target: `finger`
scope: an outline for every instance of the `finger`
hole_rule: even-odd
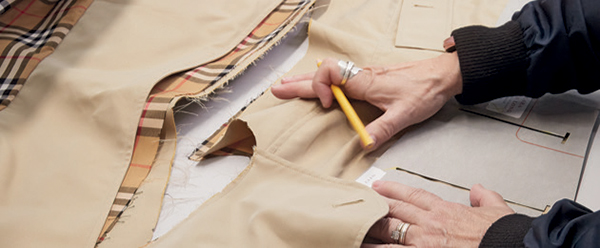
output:
[[[369,230],[367,234],[370,237],[374,238],[383,242],[384,243],[391,243],[395,242],[391,237],[392,233],[400,223],[402,223],[399,219],[391,217],[384,217],[386,218],[379,219]]]
[[[472,207],[504,207],[509,208],[507,204],[499,193],[486,189],[480,184],[476,184],[471,188],[470,195],[470,199]]]
[[[374,80],[375,76],[371,70],[363,70],[358,72],[355,76],[349,78],[343,88],[348,97],[355,99],[362,100],[366,100],[366,94],[369,87]]]
[[[380,194],[388,198],[394,199],[400,201],[401,201],[414,205],[418,208],[425,210],[431,210],[432,206],[433,206],[443,200],[439,197],[429,192],[419,188],[413,188],[409,186],[395,182],[387,181],[383,181],[379,180],[379,181],[374,182],[372,188]]]
[[[375,143],[372,149],[375,149],[387,141],[405,126],[398,122],[402,120],[401,119],[396,112],[392,110],[388,110],[382,115],[370,123],[365,127],[367,132],[373,139]]]
[[[384,243],[394,243],[397,241],[392,239],[392,233],[397,230],[398,226],[404,222],[399,219],[390,217],[386,217],[377,221],[371,228],[368,232],[368,236],[374,238],[383,242]],[[410,244],[406,238],[405,240],[405,244]],[[408,229],[414,228],[414,224]],[[407,238],[408,236],[408,230],[407,232]]]
[[[313,89],[319,98],[321,102],[323,107],[328,108],[331,106],[333,99],[333,95],[330,87],[333,84],[339,85],[341,81],[342,77],[340,74],[340,69],[337,65],[337,60],[329,58],[324,60],[319,68],[316,72],[313,81],[312,85]]]
[[[363,244],[362,243],[361,248],[399,248],[410,247],[414,247],[412,246],[406,246],[395,244]]]
[[[315,72],[312,72],[308,73],[290,76],[282,78],[281,83],[282,84],[292,83],[302,81],[310,81],[314,78]]]
[[[406,247],[404,246],[403,246],[395,244],[363,244],[362,243],[361,248],[395,248]]]
[[[312,87],[312,81],[297,81],[297,82],[282,84],[276,84],[271,87],[271,91],[277,98],[284,99],[291,99],[296,97],[307,98],[316,98],[317,96]]]
[[[388,198],[386,198],[389,208],[388,217],[392,217],[403,221],[408,223],[415,224],[420,223],[423,221],[429,221],[426,219],[428,215],[429,216],[426,210],[420,208],[407,202]]]
[[[399,225],[403,223],[403,221],[395,218],[386,217],[379,220],[374,224],[368,232],[368,237],[374,238],[381,241],[383,243],[392,244],[396,244],[396,240],[392,239],[392,233],[398,229]],[[413,224],[411,224],[406,233],[405,244],[411,244],[410,238],[412,235],[416,235],[415,232],[417,227]],[[398,247],[403,247],[405,246],[399,245]]]

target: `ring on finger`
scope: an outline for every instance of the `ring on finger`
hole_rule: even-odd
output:
[[[407,232],[411,224],[407,223],[404,223],[399,229],[399,238],[398,243],[402,245],[405,245],[406,238],[407,234]]]
[[[400,222],[395,229],[395,230],[392,231],[391,238],[394,242],[395,243],[399,244],[400,240],[400,231],[402,227],[405,223],[404,222]]]
[[[356,68],[354,63],[350,61],[344,61],[340,60],[339,62],[338,60],[338,65],[340,68],[340,72],[342,76],[342,80],[340,84],[342,86],[344,86],[346,82],[357,74],[358,74],[358,72],[362,71],[362,68],[357,67]]]
[[[407,232],[411,224],[403,222],[400,222],[392,233],[391,237],[394,242],[401,245],[405,245],[406,238],[407,234]]]

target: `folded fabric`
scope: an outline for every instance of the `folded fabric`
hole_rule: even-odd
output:
[[[182,0],[174,1],[140,0],[121,2],[98,0],[93,3],[53,54],[39,63],[14,101],[0,113],[0,192],[0,230],[4,235],[0,242],[1,247],[90,247],[95,244],[131,161],[139,120],[151,90],[160,80],[176,72],[184,71],[220,58],[241,42],[281,1],[267,0],[237,1],[233,4],[227,1],[210,1]]]
[[[208,98],[213,91],[227,83],[230,79],[241,73],[248,66],[279,42],[286,34],[304,15],[315,1],[309,1],[285,0],[278,6],[243,40],[227,54],[216,60],[187,71],[170,76],[162,80],[153,88],[144,108],[139,125],[131,163],[112,207],[98,242],[103,242],[107,237],[112,236],[110,243],[116,243],[115,238],[118,234],[107,235],[136,194],[137,190],[153,167],[161,144],[161,140],[175,139],[177,135],[173,124],[164,122],[173,118],[171,110],[178,100],[183,97],[191,99],[200,99]],[[147,214],[143,216],[128,214],[127,221],[132,222],[134,218],[149,218]],[[150,234],[153,227],[146,227],[146,233]],[[165,124],[174,128],[162,128]],[[133,228],[129,228],[128,233],[131,234]],[[157,213],[150,215],[156,217]]]

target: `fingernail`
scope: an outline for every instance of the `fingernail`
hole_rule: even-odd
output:
[[[366,145],[365,148],[370,151],[371,150],[372,150],[376,147],[377,143],[377,141],[373,135],[370,135],[370,137],[372,141],[372,143]]]
[[[373,181],[372,188],[378,188],[383,182],[379,180],[378,180],[374,182]]]

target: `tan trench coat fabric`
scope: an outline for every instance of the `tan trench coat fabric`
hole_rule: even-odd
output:
[[[208,153],[240,140],[255,139],[255,152],[249,168],[222,192],[208,201],[176,228],[153,243],[149,247],[328,247],[359,247],[369,226],[387,213],[387,207],[381,197],[373,191],[353,181],[369,167],[383,149],[367,154],[361,150],[358,138],[339,108],[323,109],[316,100],[278,100],[268,92],[258,99],[232,124],[220,143],[216,144]],[[402,15],[420,16],[413,13],[418,6],[431,6],[436,11],[441,7],[451,25],[440,27],[433,25],[431,30],[412,30],[424,34],[418,37],[427,37],[429,32],[449,34],[450,29],[469,24],[482,24],[493,26],[504,7],[505,1],[477,1],[473,0],[435,1],[412,1],[408,8],[402,1],[382,0],[333,0],[325,3],[314,13],[309,32],[309,50],[306,56],[289,74],[298,74],[316,70],[315,59],[330,57],[353,60],[358,66],[371,65],[385,65],[431,57],[440,54],[432,48],[416,44],[396,46]],[[358,113],[367,123],[382,113],[364,102],[352,102]],[[443,39],[438,42],[441,48]]]
[[[146,226],[144,232],[152,234],[153,226],[136,224],[142,221],[148,222],[149,215],[142,214],[138,209],[147,207],[148,203],[140,204],[140,198],[147,198],[150,193],[162,195],[162,191],[137,189],[142,182],[151,180],[152,184],[161,184],[155,179],[146,178],[149,172],[154,172],[154,166],[170,167],[171,162],[164,165],[158,162],[160,155],[159,145],[175,141],[177,134],[174,123],[168,127],[167,119],[173,119],[171,110],[180,98],[188,98],[205,99],[210,98],[215,89],[222,87],[234,77],[238,75],[277,44],[298,23],[314,4],[314,0],[284,0],[256,26],[250,34],[234,48],[218,59],[189,70],[177,73],[163,79],[154,86],[148,98],[139,123],[131,163],[112,207],[99,239],[99,243],[103,244],[108,242],[119,247],[131,247],[120,244],[115,240],[127,241],[131,244],[133,234],[132,230],[139,230],[136,226]],[[121,229],[127,233],[126,238],[112,230],[114,225],[129,226]],[[172,158],[173,154],[172,149],[168,152]],[[134,210],[124,211],[135,207]],[[125,218],[120,218],[122,214]]]
[[[93,247],[131,159],[131,153],[141,111],[151,88],[161,79],[175,72],[191,68],[218,58],[240,42],[281,1],[267,0],[229,1],[189,0],[167,1],[147,0],[117,1],[99,0],[94,2],[54,53],[39,64],[30,76],[26,85],[12,103],[0,113],[0,217],[1,247]]]
[[[182,223],[147,247],[358,247],[369,228],[388,209],[385,201],[371,191],[368,187],[345,180],[320,175],[296,166],[273,155],[257,150],[249,168],[220,194],[212,198]]]

